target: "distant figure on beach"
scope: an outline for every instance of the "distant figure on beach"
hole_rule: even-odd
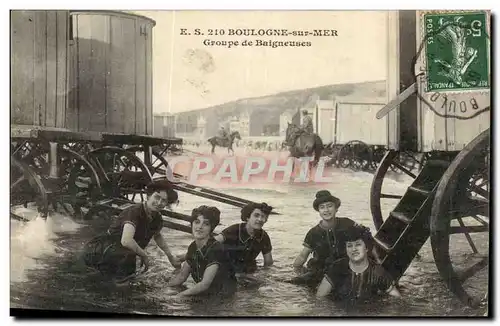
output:
[[[302,112],[303,116],[303,121],[301,126],[300,127],[302,130],[308,134],[313,134],[314,132],[314,128],[312,118],[307,110],[303,110]]]

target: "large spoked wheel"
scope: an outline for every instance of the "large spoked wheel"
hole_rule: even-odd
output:
[[[48,216],[48,199],[47,192],[39,176],[35,172],[35,171],[26,164],[11,156],[10,187],[10,200],[11,212],[17,206],[22,205],[27,208],[28,203],[33,203],[35,204],[40,215],[45,218]]]
[[[84,213],[82,209],[87,209],[102,196],[102,188],[97,172],[91,163],[82,155],[70,149],[62,149],[60,153],[61,160],[59,170],[61,186],[61,196],[58,197],[58,201],[65,211],[76,217],[82,217]]]
[[[445,173],[438,186],[433,204],[430,220],[431,242],[435,262],[442,278],[450,290],[464,303],[472,307],[477,307],[488,292],[488,270],[489,234],[489,207],[490,189],[489,182],[490,178],[489,167],[490,161],[489,156],[490,138],[489,129],[479,135],[460,152]]]
[[[382,161],[384,157],[386,152],[386,148],[384,146],[380,146],[376,145],[378,146],[374,146],[372,150],[372,160],[369,168],[374,171],[376,170],[378,166]]]
[[[338,157],[338,161],[339,167],[344,168],[350,168],[355,171],[366,170],[369,166],[371,164],[372,158],[371,152],[367,144],[361,141],[355,140],[347,143],[340,149]]]
[[[395,207],[408,187],[417,176],[414,172],[406,167],[404,163],[400,161],[401,154],[399,151],[389,150],[386,153],[376,171],[371,185],[370,198],[370,208],[374,224],[377,230],[381,227],[384,221],[384,217]],[[392,169],[397,169],[406,175],[407,177],[404,183],[394,181],[388,178],[389,174],[395,174]],[[394,175],[394,179],[398,176]]]
[[[166,176],[170,168],[168,162],[163,155],[167,152],[167,148],[165,148],[161,151],[156,150],[158,149],[153,148],[152,150],[151,165],[148,167],[152,175]],[[139,157],[141,156],[144,163],[144,148],[141,146],[134,146],[126,149],[128,151],[134,154]]]
[[[150,171],[146,165],[133,153],[121,148],[115,147],[103,147],[89,152],[88,157],[89,161],[95,166],[100,178],[104,195],[108,197],[119,197],[133,201],[139,200],[144,202],[146,198],[146,193],[145,189],[148,184],[152,182],[152,176]]]
[[[49,147],[47,143],[26,141],[19,144],[16,149],[14,156],[29,166],[40,179],[48,192],[48,202],[55,209],[62,208],[64,212],[74,217],[78,217],[82,216],[82,208],[90,206],[101,195],[102,191],[98,174],[90,162],[82,155],[69,148],[68,143],[58,147],[57,158],[57,174],[55,178],[50,177]]]

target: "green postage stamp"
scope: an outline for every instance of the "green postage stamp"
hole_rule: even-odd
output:
[[[489,78],[489,37],[487,33],[487,22],[486,11],[476,12],[434,13],[424,14],[424,29],[426,37],[426,49],[425,53],[427,74],[427,92],[436,91],[454,91],[480,89],[486,89],[490,87]]]

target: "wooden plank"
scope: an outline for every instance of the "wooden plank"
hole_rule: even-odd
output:
[[[34,95],[34,106],[35,112],[34,119],[35,125],[40,125],[44,126],[46,121],[45,120],[47,93],[47,36],[47,12],[43,11],[37,11],[35,14],[35,75],[34,80],[35,84],[34,86],[35,90]]]
[[[490,111],[487,111],[471,119],[467,120],[463,120],[453,119],[454,121],[453,129],[449,128],[448,133],[454,133],[455,139],[453,145],[449,147],[449,150],[457,151],[461,150],[479,134],[490,127],[491,120]],[[447,119],[451,121],[451,118]]]
[[[89,40],[91,37],[91,16],[82,15],[78,16],[77,25],[73,27],[77,29],[78,37],[76,41],[78,50],[77,57],[78,58],[77,69],[78,78],[76,86],[78,90],[78,131],[85,131],[92,130],[92,112],[89,112],[92,102],[92,86],[91,88],[92,77],[90,69],[91,47]]]
[[[396,98],[399,93],[399,86],[400,82],[399,69],[400,64],[399,61],[399,11],[388,11],[387,16],[388,44],[387,67],[387,80],[386,89],[387,103],[395,98]],[[399,150],[399,137],[400,133],[399,126],[399,107],[391,111],[387,116],[387,144],[390,149]]]
[[[413,94],[416,92],[416,83],[413,83],[410,87],[406,88],[403,92],[399,94],[386,105],[376,113],[376,118],[379,119],[383,118],[393,110],[398,108],[401,103],[407,99]]]
[[[135,42],[136,64],[136,69],[135,80],[136,84],[135,103],[135,115],[136,119],[135,132],[141,134],[149,134],[146,129],[147,121],[147,105],[146,79],[148,74],[147,69],[147,52],[146,48],[147,46],[146,37],[140,33],[141,29],[144,24],[141,20],[136,20]],[[155,136],[162,136],[158,134]]]
[[[90,27],[90,37],[88,41],[90,45],[89,68],[89,85],[91,96],[89,100],[89,106],[85,111],[89,113],[92,130],[102,132],[106,131],[106,56],[108,44],[108,39],[109,35],[108,30],[109,27],[107,23],[108,17],[101,15],[88,16]]]
[[[433,138],[433,150],[446,151],[448,150],[447,137],[447,125],[446,121],[447,119],[440,117],[434,114],[434,112],[430,112],[435,115],[434,120],[434,124],[432,125],[434,133]]]
[[[57,69],[56,80],[56,108],[55,127],[66,127],[66,120],[65,122],[67,104],[68,76],[67,70],[68,68],[68,29],[69,15],[67,11],[57,11],[56,23],[57,25],[57,52],[56,54],[57,58],[56,65]]]
[[[366,109],[362,109],[363,113],[364,121],[364,126],[368,126],[370,127],[365,129],[369,132],[366,136],[366,143],[369,144],[381,145],[385,145],[387,137],[386,121],[383,121],[386,119],[380,119],[382,120],[375,119],[376,112],[384,105],[372,103],[365,105]]]
[[[120,56],[123,54],[121,49],[123,36],[121,29],[121,19],[114,17],[110,17],[110,51],[108,52],[109,72],[107,79],[107,88],[108,92],[107,103],[107,131],[109,132],[118,133],[123,132],[122,123],[124,118],[122,111],[123,103],[120,102],[124,95],[123,91],[119,83],[120,79],[124,79],[125,77],[122,72],[121,67],[122,65]]]
[[[335,110],[332,108],[320,108],[320,114],[318,133],[322,139],[323,143],[327,144],[334,141],[334,137],[333,132],[335,121]]]
[[[379,120],[375,118],[376,112],[383,104],[363,103],[346,103],[338,102],[337,105],[338,110],[336,123],[337,125],[337,143],[344,144],[350,141],[357,140],[362,141],[368,144],[379,145],[385,145],[387,134],[386,121],[383,119]]]
[[[34,64],[35,60],[34,56],[35,18],[35,13],[32,11],[17,11],[11,11],[11,123],[16,124],[26,124],[30,125],[34,123]]]
[[[104,104],[105,114],[105,130],[109,130],[110,117],[109,114],[109,91],[111,68],[110,61],[111,55],[110,57],[111,49],[111,17],[106,17],[105,22],[105,35],[104,40],[107,45],[104,49],[105,76],[104,80],[105,92]]]
[[[178,138],[164,138],[156,137],[145,135],[125,134],[121,133],[102,133],[102,140],[109,143],[125,144],[132,145],[147,145],[151,146],[167,144],[182,144],[182,139]]]
[[[146,118],[146,134],[151,135],[153,134],[153,65],[152,50],[152,46],[153,30],[152,32],[153,25],[149,24],[146,29],[146,66],[146,106],[145,110]]]
[[[88,133],[78,132],[74,131],[64,128],[41,126],[25,125],[19,125],[15,124],[11,126],[11,138],[27,138],[42,139],[50,141],[67,141],[92,140],[96,140],[96,136]]]
[[[56,109],[57,87],[57,13],[54,11],[46,11],[46,42],[47,46],[46,51],[47,51],[46,58],[46,98],[45,119],[44,126],[55,127],[56,125]]]
[[[401,91],[414,83],[414,77],[412,73],[412,62],[416,53],[416,12],[413,10],[403,10],[399,12],[399,33],[400,37],[399,44],[399,87]],[[400,150],[409,150],[414,151],[418,146],[417,137],[418,133],[417,114],[417,95],[411,95],[408,99],[400,104],[399,133],[399,146]]]
[[[68,17],[68,24],[71,24],[71,28],[68,32],[68,39],[69,39],[68,43],[67,62],[68,62],[67,69],[67,88],[68,90],[66,98],[67,108],[66,106],[64,121],[65,119],[65,127],[74,130],[79,130],[79,126],[78,107],[79,103],[78,98],[78,94],[79,90],[77,84],[79,76],[78,71],[78,27],[78,16],[72,15]]]
[[[134,20],[126,18],[111,17],[110,22],[110,45],[111,43],[110,59],[109,92],[108,130],[111,132],[120,133],[135,133],[135,122],[134,120],[135,114],[135,39]]]

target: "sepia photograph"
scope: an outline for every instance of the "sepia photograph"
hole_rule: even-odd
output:
[[[71,316],[280,317],[465,317],[484,319],[492,317],[490,214],[490,160],[491,14],[489,10],[62,10],[10,10],[10,316]]]

